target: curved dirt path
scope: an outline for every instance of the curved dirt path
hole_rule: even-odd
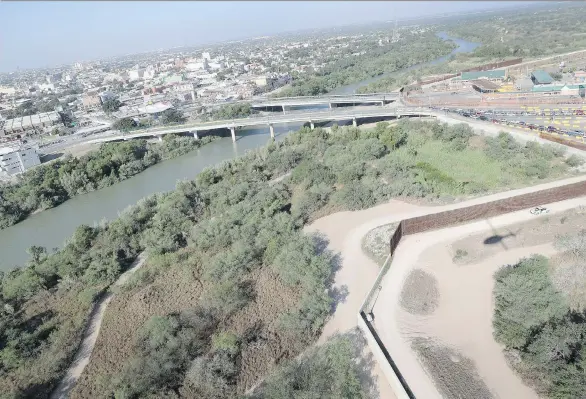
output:
[[[106,309],[114,295],[112,291],[108,291],[99,301],[95,303],[84,332],[81,344],[71,364],[64,377],[52,393],[50,399],[56,399],[67,398],[88,363],[97,339]],[[126,272],[123,273],[113,285],[113,287],[119,287],[126,283],[130,276],[141,267],[142,267],[146,259],[145,253],[141,253]]]
[[[530,192],[586,180],[585,175],[534,186],[495,194],[445,206],[419,206],[393,200],[388,203],[364,210],[351,212],[341,212],[321,218],[305,228],[305,232],[319,232],[325,235],[329,242],[328,248],[340,255],[340,267],[335,276],[334,288],[347,293],[324,328],[318,343],[322,343],[335,333],[343,333],[357,327],[357,314],[380,269],[375,263],[362,252],[361,240],[370,230],[378,226],[399,221],[403,219],[483,203]],[[384,286],[375,305],[375,325],[395,362],[418,398],[434,398],[441,397],[410,349],[409,345],[402,338],[395,321],[396,306],[403,281],[407,273],[395,277],[395,273],[389,272],[383,281]],[[396,397],[377,363],[372,371],[378,382],[380,398],[392,398]],[[402,242],[400,252],[406,255],[420,253],[424,248],[419,248],[421,235],[407,237],[405,241],[417,238],[417,243],[408,247]],[[417,255],[416,257],[399,262],[408,266],[417,262]],[[520,219],[534,217],[526,211],[517,212],[522,215]],[[390,271],[397,269],[397,254]],[[482,230],[486,228],[486,222],[479,222]],[[470,225],[454,228],[457,230]],[[503,217],[508,220],[509,214]],[[391,287],[389,281],[393,282]]]
[[[513,262],[536,251],[549,255],[554,250],[548,245],[513,249],[496,255],[475,265],[460,267],[450,267],[452,263],[447,248],[454,240],[470,234],[486,232],[491,235],[491,230],[537,218],[525,210],[490,218],[490,223],[482,221],[405,237],[394,254],[393,264],[382,283],[382,289],[374,308],[376,328],[381,338],[417,398],[432,398],[441,397],[434,384],[410,347],[411,337],[430,336],[459,349],[476,364],[478,373],[497,397],[538,398],[537,394],[523,383],[507,364],[501,348],[492,338],[492,287],[494,270],[504,264]],[[439,279],[440,305],[432,316],[414,316],[403,310],[399,304],[401,289],[409,272],[416,268],[422,268]],[[547,205],[551,215],[586,204],[586,196]]]

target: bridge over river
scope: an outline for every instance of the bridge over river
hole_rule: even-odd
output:
[[[389,93],[362,94],[348,95],[330,95],[314,96],[292,97],[256,99],[252,104],[252,108],[282,108],[284,113],[292,107],[319,105],[328,105],[330,109],[339,106],[353,106],[361,104],[378,104],[383,105],[395,102],[399,99],[401,93],[395,92]]]
[[[267,125],[271,136],[274,139],[274,125],[297,122],[309,123],[313,130],[316,122],[351,121],[355,127],[359,121],[368,118],[387,118],[398,119],[402,117],[408,117],[431,116],[430,110],[423,108],[396,108],[376,107],[376,108],[361,110],[345,108],[307,111],[295,111],[280,115],[258,116],[228,120],[204,122],[198,122],[133,131],[125,133],[115,132],[111,135],[90,140],[89,143],[98,143],[148,137],[157,137],[161,140],[165,134],[191,133],[198,139],[198,132],[226,129],[230,130],[233,141],[236,141],[236,128]]]

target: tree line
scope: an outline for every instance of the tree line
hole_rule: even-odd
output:
[[[431,60],[447,54],[455,47],[454,43],[441,40],[432,33],[426,33],[421,35],[414,35],[403,41],[382,46],[378,46],[368,49],[366,54],[358,56],[348,56],[329,63],[322,69],[312,74],[304,75],[293,80],[291,87],[284,89],[278,93],[277,97],[319,95],[325,94],[338,87],[361,81],[370,78],[397,71],[413,65]]]
[[[181,155],[198,148],[212,140],[211,136],[196,140],[192,138],[167,135],[161,144],[150,144],[143,140],[129,141],[122,143],[105,143],[98,149],[80,157],[67,156],[47,164],[38,166],[23,173],[15,183],[0,184],[0,228],[5,228],[19,222],[34,212],[52,208],[78,195],[106,187],[128,178],[161,161]]]

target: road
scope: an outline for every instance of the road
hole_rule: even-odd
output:
[[[229,129],[241,127],[260,126],[269,126],[282,123],[307,122],[311,123],[316,122],[350,120],[363,118],[374,118],[400,116],[414,116],[430,114],[426,109],[417,107],[402,108],[394,107],[367,107],[360,109],[353,107],[310,111],[305,110],[288,112],[283,114],[262,116],[255,116],[244,118],[206,122],[195,122],[178,125],[165,126],[154,128],[137,130],[121,134],[113,134],[90,140],[89,143],[95,143],[144,137],[159,137],[163,135],[190,132],[207,131],[217,129]],[[235,140],[235,134],[232,139]]]
[[[410,347],[409,337],[403,333],[398,321],[400,293],[403,284],[411,267],[428,247],[443,241],[475,232],[485,230],[490,226],[484,221],[478,221],[459,226],[428,232],[406,237],[401,243],[394,255],[392,265],[383,280],[381,290],[374,308],[376,330],[416,398],[441,398],[437,390]],[[428,209],[424,209],[398,216],[388,216],[380,219],[379,225],[394,222],[404,218],[423,215],[487,202],[562,185],[586,180],[586,176],[581,176],[577,178],[568,179],[501,193],[455,204]],[[515,223],[536,218],[525,210],[504,215],[490,219],[490,225],[497,227]],[[544,204],[551,210],[550,215],[554,213],[586,204],[584,197],[579,198],[552,204]],[[356,262],[357,258],[348,258],[348,262]],[[499,365],[506,368],[506,362]],[[515,374],[511,370],[509,377]],[[346,262],[347,256],[342,254]]]

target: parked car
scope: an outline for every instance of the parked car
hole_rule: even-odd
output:
[[[531,208],[530,213],[534,215],[538,215],[545,214],[549,212],[549,209],[548,209],[544,207],[536,207],[532,209]]]

